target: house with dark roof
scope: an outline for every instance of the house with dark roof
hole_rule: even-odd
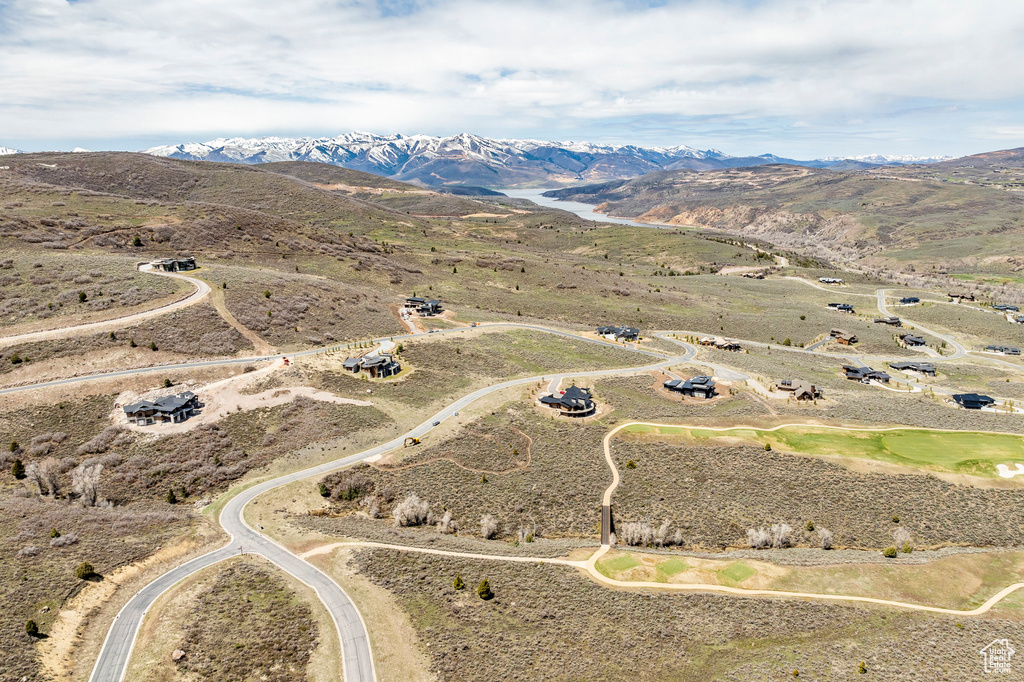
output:
[[[638,328],[624,326],[601,326],[596,329],[598,335],[612,340],[625,341],[637,341],[640,333]]]
[[[715,394],[715,383],[712,377],[704,375],[699,375],[687,380],[681,380],[675,379],[664,382],[663,386],[668,390],[682,393],[684,396],[705,399],[713,398]]]
[[[821,394],[820,390],[814,385],[804,380],[798,379],[781,380],[776,386],[777,390],[791,393],[796,400],[813,400],[819,398]]]
[[[890,377],[887,373],[867,367],[844,365],[843,369],[847,379],[868,383],[872,380],[882,383],[889,383]]]
[[[923,337],[917,336],[910,334],[900,334],[899,337],[902,342],[909,347],[916,347],[925,346],[927,342]]]
[[[194,270],[197,268],[196,259],[191,256],[183,256],[183,257],[160,259],[152,262],[151,265],[156,268],[166,272],[174,272]]]
[[[960,406],[966,409],[981,409],[995,404],[995,400],[992,397],[975,393],[969,393],[967,394],[956,394],[952,396],[953,400]]]
[[[704,337],[699,340],[700,345],[714,347],[720,350],[737,351],[741,350],[740,344],[735,341],[729,340],[722,337]]]
[[[124,406],[123,409],[129,421],[141,426],[151,425],[158,422],[165,423],[179,423],[193,415],[200,405],[198,397],[191,390],[182,393],[159,397],[153,401],[143,400]]]
[[[902,305],[911,305],[915,304],[920,303],[920,297],[907,297],[901,298],[900,303]]]
[[[843,303],[829,303],[828,306],[830,308],[842,312],[851,313],[855,313],[855,309],[851,304]]]
[[[902,327],[902,322],[900,318],[896,316],[887,316],[889,317],[875,318],[873,323],[879,323],[897,327]]]
[[[823,277],[819,277],[819,282],[826,284],[844,284],[844,280],[840,278]]]
[[[590,389],[578,387],[574,385],[562,391],[541,397],[540,403],[558,411],[560,415],[571,417],[585,417],[596,413],[596,404],[592,398]]]
[[[442,305],[440,300],[428,300],[422,297],[415,296],[405,299],[405,307],[414,311],[424,316],[431,316],[437,314],[442,311]]]
[[[996,304],[991,307],[995,310],[1002,312],[1019,312],[1020,308],[1016,306],[1012,305],[1004,304]]]
[[[1013,319],[1014,322],[1020,324],[1024,324],[1024,315],[1015,315]]]
[[[893,369],[906,372],[911,371],[931,376],[935,376],[936,372],[936,368],[934,364],[925,362],[912,361],[889,362],[889,366]]]
[[[947,293],[947,295],[951,300],[968,301],[975,301],[975,298],[973,294]]]
[[[354,373],[365,372],[372,378],[387,378],[398,374],[401,370],[401,365],[391,354],[380,354],[346,359],[343,363],[343,370]]]
[[[1019,348],[999,345],[990,345],[985,347],[985,352],[1001,354],[1002,355],[1017,356],[1021,356],[1021,351]]]

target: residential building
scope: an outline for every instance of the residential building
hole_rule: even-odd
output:
[[[857,342],[857,336],[845,330],[836,328],[831,330],[830,335],[839,343],[843,345],[851,345]]]
[[[593,400],[590,389],[580,387],[573,385],[563,391],[553,394],[544,396],[539,399],[542,404],[557,410],[561,415],[571,417],[585,417],[596,413],[596,404]]]
[[[878,318],[874,319],[874,323],[879,323],[898,327],[902,327],[902,322],[900,318],[895,316],[887,316],[889,317]]]
[[[948,293],[947,295],[951,300],[955,299],[961,301],[975,301],[975,298],[973,294]]]
[[[149,264],[157,269],[168,272],[174,272],[195,270],[197,268],[196,259],[191,256],[184,256],[182,257],[161,259],[153,261]]]
[[[969,393],[967,394],[956,394],[952,396],[954,401],[963,408],[968,409],[981,409],[992,405],[996,402],[992,397],[975,393]]]
[[[834,309],[841,312],[855,313],[855,309],[851,304],[843,303],[829,303],[828,306],[829,308]]]
[[[442,311],[442,304],[440,300],[428,300],[422,297],[408,297],[405,302],[405,307],[414,311],[423,316],[429,316],[437,314]]]
[[[920,298],[916,297],[905,297],[900,300],[900,305],[911,305],[915,304],[920,303]]]
[[[704,337],[700,339],[699,343],[704,346],[711,346],[720,350],[737,351],[741,350],[740,344],[735,341],[729,340],[722,337]]]
[[[179,423],[193,415],[200,406],[198,397],[191,390],[182,393],[159,397],[155,401],[142,400],[123,407],[124,412],[130,421],[140,426],[151,425],[158,422],[165,423]]]
[[[840,284],[844,284],[844,280],[840,278],[819,277],[819,282],[826,284],[834,284],[832,285]]]
[[[887,373],[867,367],[843,365],[843,369],[847,379],[868,383],[873,380],[883,383],[889,383],[890,377]]]
[[[1016,306],[1012,305],[1004,304],[996,304],[991,307],[995,310],[1002,312],[1019,312],[1020,308]]]
[[[777,390],[792,393],[793,397],[798,400],[813,400],[819,398],[821,394],[820,390],[814,385],[804,380],[797,379],[781,380],[776,386]]]
[[[640,332],[637,328],[625,326],[602,326],[595,329],[598,335],[612,340],[623,341],[638,341]]]
[[[936,368],[934,364],[925,362],[911,361],[889,362],[889,366],[893,369],[906,372],[911,371],[931,376],[935,376],[936,372]]]
[[[664,382],[663,387],[669,390],[681,393],[685,396],[706,399],[714,397],[715,393],[715,383],[712,377],[704,375],[699,375],[687,380],[681,380],[675,379]]]
[[[1021,356],[1021,351],[1019,348],[999,345],[990,345],[985,347],[985,352],[994,353],[1011,356]]]
[[[353,373],[365,372],[372,378],[386,378],[398,374],[401,370],[401,364],[389,354],[377,354],[347,359],[343,362],[343,369]]]
[[[923,337],[917,336],[910,334],[900,334],[899,337],[904,344],[909,347],[918,347],[925,346],[927,342]]]

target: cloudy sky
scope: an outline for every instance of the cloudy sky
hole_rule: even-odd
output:
[[[797,158],[873,153],[957,155],[1024,145],[1024,2],[973,0],[744,0],[711,2],[615,0],[353,0],[163,0],[0,0],[0,144],[31,151],[52,148],[131,149],[224,136],[325,136],[355,130],[446,135],[465,131],[491,136],[717,148],[736,155],[770,152]]]

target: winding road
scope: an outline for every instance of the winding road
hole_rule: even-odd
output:
[[[441,422],[485,396],[512,387],[550,380],[550,386],[557,387],[565,378],[604,376],[662,370],[683,362],[692,362],[712,368],[717,376],[725,380],[742,381],[751,378],[744,372],[696,359],[697,348],[673,336],[688,332],[662,332],[656,336],[681,347],[679,355],[633,347],[532,324],[496,323],[479,325],[475,331],[499,328],[531,330],[594,344],[627,350],[656,360],[648,365],[613,369],[564,373],[516,379],[481,388],[452,402],[432,417],[394,439],[354,455],[252,485],[226,502],[218,521],[231,538],[227,545],[168,571],[138,592],[114,619],[89,680],[96,682],[118,682],[123,679],[142,620],[157,598],[183,578],[241,552],[260,554],[316,591],[334,620],[342,642],[344,677],[349,682],[375,681],[376,675],[369,637],[360,613],[346,593],[326,574],[247,524],[243,516],[246,505],[265,492],[290,483],[317,477],[401,447],[406,437],[422,437],[432,429],[434,422]],[[581,568],[602,583],[623,587],[717,591],[746,595],[767,595],[879,603],[897,607],[967,615],[982,613],[1023,584],[1011,585],[974,611],[957,611],[864,597],[750,590],[710,585],[653,585],[649,583],[627,583],[606,578],[596,570],[596,562],[610,549],[611,499],[619,479],[608,449],[610,437],[629,424],[622,424],[605,437],[605,454],[613,475],[613,483],[605,492],[603,502],[602,546],[587,562],[530,558],[470,556],[508,560],[543,561]],[[193,294],[171,305],[118,319],[0,339],[0,346],[72,335],[160,315],[193,304],[211,293],[203,281],[172,273],[160,273],[192,282],[197,288]],[[0,395],[44,388],[153,372],[249,363],[284,357],[280,354],[212,360],[107,372],[2,389]],[[474,328],[457,328],[374,339],[374,343],[474,331]],[[953,360],[967,356],[967,350],[952,338],[920,327],[921,331],[943,340],[952,346],[956,353],[940,360]],[[774,349],[859,361],[863,358],[774,345]],[[293,359],[342,349],[339,345],[286,354]],[[879,311],[888,316],[884,289],[876,293]],[[768,344],[743,341],[749,346],[772,347]],[[423,549],[389,546],[416,552]]]

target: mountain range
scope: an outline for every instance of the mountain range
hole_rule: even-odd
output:
[[[383,136],[365,132],[354,132],[328,138],[221,138],[203,143],[193,142],[146,149],[146,154],[181,159],[255,164],[280,161],[309,161],[331,164],[425,186],[470,185],[493,187],[540,186],[630,178],[661,170],[709,170],[783,163],[818,168],[853,170],[888,164],[899,165],[943,161],[950,157],[868,156],[849,158],[832,157],[801,161],[768,154],[738,158],[714,149],[701,150],[686,146],[656,147],[510,139],[493,139],[465,133],[447,137],[391,135]]]

